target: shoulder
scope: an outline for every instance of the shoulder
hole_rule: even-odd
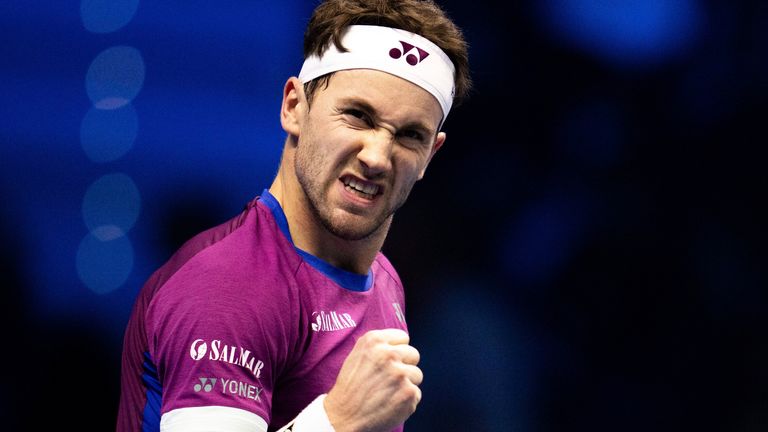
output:
[[[204,328],[213,328],[226,332],[243,332],[241,326],[258,322],[263,326],[283,326],[279,323],[290,319],[291,310],[295,309],[298,295],[294,274],[299,263],[297,258],[286,251],[274,221],[254,200],[240,215],[223,224],[203,232],[190,240],[158,271],[159,276],[153,276],[154,292],[146,310],[147,335],[150,341],[180,331],[187,333]]]
[[[403,284],[396,270],[392,264],[386,256],[381,252],[379,252],[376,257],[372,266],[374,273],[378,275],[382,274],[392,282],[402,289]]]
[[[211,290],[221,294],[228,290],[245,295],[248,288],[252,289],[264,285],[264,289],[278,288],[279,282],[290,282],[300,262],[287,241],[281,234],[269,210],[258,204],[257,200],[252,200],[241,214],[220,225],[200,233],[189,240],[153,275],[157,295],[168,296],[177,296],[176,290],[182,290],[185,296],[196,294],[202,295]]]

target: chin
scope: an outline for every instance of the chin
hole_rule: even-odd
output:
[[[349,219],[357,219],[354,217],[350,218],[335,218],[335,220],[323,220],[323,224],[328,231],[337,237],[349,241],[357,241],[366,239],[374,235],[382,228],[383,222],[372,222],[369,220],[362,221]]]
[[[339,225],[325,226],[333,235],[344,240],[351,241],[357,241],[366,239],[379,230],[377,228],[369,229]]]

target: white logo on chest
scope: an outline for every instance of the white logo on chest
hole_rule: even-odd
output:
[[[334,311],[327,312],[323,311],[317,311],[312,313],[312,320],[311,327],[313,331],[318,332],[337,331],[356,327],[356,323],[349,313],[338,313]]]

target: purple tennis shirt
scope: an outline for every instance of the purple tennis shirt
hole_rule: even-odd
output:
[[[269,423],[269,431],[278,429],[291,420],[317,396],[330,390],[345,359],[359,337],[373,329],[398,328],[407,331],[402,284],[395,270],[383,254],[378,253],[368,275],[359,275],[336,268],[293,246],[285,216],[277,201],[266,189],[261,196],[251,201],[240,215],[189,240],[148,280],[138,295],[125,334],[122,363],[121,392],[117,431],[159,430],[160,416],[178,408],[218,406],[239,408],[254,413]]]

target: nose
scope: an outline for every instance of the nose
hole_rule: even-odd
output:
[[[391,159],[394,142],[394,137],[391,132],[382,128],[377,129],[371,129],[362,140],[362,147],[356,156],[363,166],[365,174],[370,177],[376,177],[390,170],[391,168]]]

